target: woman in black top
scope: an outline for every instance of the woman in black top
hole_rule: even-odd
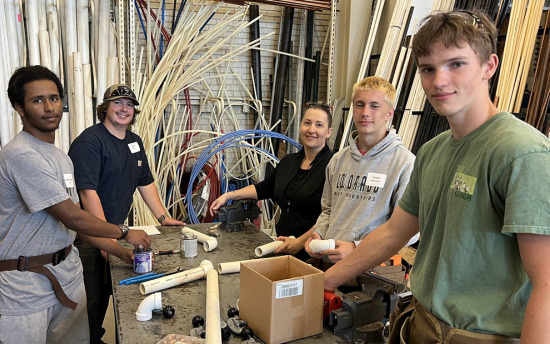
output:
[[[285,253],[292,254],[303,260],[310,258],[303,248],[312,228],[321,212],[321,199],[325,178],[325,169],[333,153],[326,144],[326,140],[331,136],[332,115],[328,106],[321,104],[308,104],[300,125],[300,137],[303,147],[299,152],[286,155],[279,163],[271,174],[261,182],[241,189],[225,193],[213,202],[210,208],[212,214],[229,200],[250,199],[273,199],[281,209],[281,215],[276,225],[277,239],[286,242],[274,253]],[[295,239],[289,237],[294,235]]]

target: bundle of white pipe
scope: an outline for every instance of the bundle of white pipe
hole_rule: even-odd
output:
[[[197,241],[203,244],[203,247],[206,252],[209,252],[213,250],[217,247],[218,243],[216,238],[209,236],[199,232],[187,227],[183,227],[181,231],[182,234],[189,233],[193,234],[197,237]]]
[[[322,251],[335,248],[335,243],[334,239],[330,239],[324,240],[314,239],[309,243],[309,247],[313,252],[318,253]]]
[[[162,309],[162,299],[161,292],[157,292],[146,297],[140,304],[136,312],[136,320],[141,321],[146,321],[152,319],[152,313],[154,309]]]
[[[201,279],[205,277],[207,272],[213,269],[213,266],[211,262],[207,260],[203,260],[198,268],[193,269],[184,271],[179,273],[172,274],[167,276],[152,280],[144,282],[140,284],[140,292],[144,295],[154,292],[162,290],[175,286]]]
[[[240,271],[240,267],[241,263],[252,261],[253,260],[241,260],[243,261],[238,261],[219,263],[217,269],[217,270],[219,274],[224,274],[239,273]]]
[[[220,322],[220,316],[219,291],[218,280],[218,272],[212,268],[206,274],[207,291],[206,296],[206,344],[222,344]]]
[[[255,249],[255,253],[257,257],[262,257],[264,256],[272,253],[285,243],[283,242],[285,241],[277,241],[277,240],[270,243],[260,246]],[[295,238],[294,236],[290,236],[290,238]]]

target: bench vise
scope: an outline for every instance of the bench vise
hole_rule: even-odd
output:
[[[245,228],[244,221],[252,221],[258,218],[261,213],[260,209],[257,205],[255,200],[248,199],[246,200],[238,200],[229,205],[225,205],[219,208],[219,211],[217,215],[217,219],[220,223],[220,227],[229,232],[239,231]]]

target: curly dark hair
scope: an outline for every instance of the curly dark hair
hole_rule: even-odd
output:
[[[8,96],[13,107],[17,104],[23,107],[24,103],[24,99],[26,92],[25,85],[31,82],[39,80],[51,80],[56,84],[61,100],[63,97],[63,87],[60,80],[57,75],[47,68],[39,65],[34,66],[20,67],[14,72],[9,81],[7,90]]]

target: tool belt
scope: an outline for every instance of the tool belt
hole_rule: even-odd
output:
[[[413,298],[408,307],[399,315],[394,318],[395,324],[391,324],[390,339],[387,343],[414,344],[422,343],[427,344],[501,344],[520,343],[520,340],[501,335],[479,333],[451,327],[428,311]]]
[[[17,259],[4,260],[0,260],[0,271],[11,271],[15,270],[20,271],[28,271],[42,274],[49,278],[56,296],[63,305],[73,310],[77,308],[77,303],[70,300],[63,290],[59,282],[53,273],[43,265],[50,264],[54,266],[62,262],[69,254],[72,248],[72,244],[54,253],[35,256],[21,256]]]

